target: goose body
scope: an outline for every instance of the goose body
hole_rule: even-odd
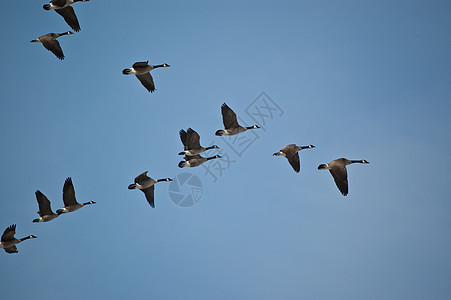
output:
[[[303,149],[308,149],[316,147],[312,145],[304,146],[298,146],[294,144],[289,144],[280,150],[280,151],[273,154],[275,156],[285,156],[288,160],[295,172],[300,172],[300,161],[298,151],[302,150]]]
[[[35,193],[39,208],[38,214],[40,215],[40,218],[34,219],[33,222],[47,222],[52,220],[58,217],[59,215],[54,213],[51,208],[51,204],[47,197],[41,192],[38,189]]]
[[[58,41],[57,42],[57,38],[64,35],[69,35],[74,33],[70,31],[67,32],[61,33],[49,33],[39,37],[35,40],[31,40],[31,42],[38,42],[42,43],[45,48],[53,53],[58,59],[63,60],[64,60],[65,56],[64,55],[61,47]]]
[[[365,160],[349,160],[345,158],[340,158],[330,162],[326,164],[321,164],[318,166],[318,170],[328,169],[330,172],[335,182],[337,187],[344,197],[348,194],[348,188],[347,171],[346,166],[354,163],[369,164],[369,162]]]
[[[154,200],[154,191],[155,187],[154,185],[159,182],[168,181],[172,181],[172,179],[170,178],[158,179],[154,179],[147,176],[148,171],[146,171],[139,175],[134,179],[134,183],[129,185],[128,189],[132,190],[133,189],[138,189],[142,191],[145,195],[146,199],[150,206],[154,208],[155,207]]]
[[[222,157],[220,155],[216,155],[211,157],[205,158],[207,157],[202,157],[202,156],[198,154],[193,156],[185,155],[185,161],[180,161],[178,165],[180,168],[187,167],[196,167],[208,161],[209,160],[220,158]]]
[[[150,73],[153,69],[163,67],[170,67],[168,64],[164,63],[165,64],[155,65],[149,65],[147,60],[146,62],[135,62],[132,67],[133,68],[125,69],[121,72],[125,75],[134,74],[145,88],[151,93],[155,91],[155,85],[153,79],[153,78]]]
[[[65,181],[63,188],[63,202],[65,206],[61,209],[59,209],[56,211],[58,215],[65,213],[73,212],[87,205],[94,204],[96,203],[93,201],[91,201],[83,203],[79,203],[76,201],[75,192],[71,177],[67,177]]]
[[[18,239],[14,237],[15,233],[16,225],[14,224],[6,228],[1,238],[0,244],[0,248],[2,248],[8,253],[18,253],[18,251],[16,245],[20,243],[25,240],[29,239],[36,238],[36,236],[32,235],[19,239]]]
[[[200,137],[198,133],[189,127],[187,131],[186,131],[182,129],[179,133],[180,135],[181,140],[184,146],[184,151],[179,153],[179,155],[184,155],[193,156],[201,153],[211,149],[219,149],[218,145],[214,145],[209,147],[202,147],[200,144]]]
[[[85,2],[90,0],[53,0],[48,4],[46,4],[42,7],[46,10],[53,10],[63,17],[66,22],[73,30],[77,32],[80,31],[80,27],[77,16],[76,15],[74,9],[70,6],[76,2]]]
[[[221,107],[221,112],[223,120],[224,128],[224,130],[217,130],[215,134],[215,135],[220,136],[227,135],[225,136],[235,135],[239,133],[243,132],[249,129],[255,129],[260,128],[259,126],[255,125],[247,127],[244,127],[238,124],[237,117],[234,111],[229,107],[228,107],[226,103],[223,103]]]

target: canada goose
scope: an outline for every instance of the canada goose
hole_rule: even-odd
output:
[[[155,91],[155,84],[154,84],[152,76],[150,75],[150,71],[156,68],[165,67],[170,67],[168,64],[164,63],[165,64],[155,65],[149,65],[147,60],[146,62],[135,62],[132,67],[133,68],[123,70],[122,73],[126,75],[131,74],[135,74],[136,76],[144,87],[151,93]]]
[[[208,158],[200,156],[199,154],[192,156],[186,155],[185,157],[185,161],[180,161],[178,165],[180,168],[187,167],[196,167],[204,163],[209,160],[214,159],[221,158],[221,156],[220,155],[216,155]]]
[[[66,22],[73,30],[77,32],[80,31],[80,26],[76,15],[74,10],[70,5],[74,4],[76,2],[85,2],[90,0],[51,0],[50,4],[46,4],[42,7],[46,10],[53,10],[63,17]]]
[[[320,164],[317,170],[328,169],[333,177],[336,185],[344,197],[348,194],[348,188],[347,171],[346,166],[350,164],[355,163],[369,164],[369,162],[365,160],[349,160],[345,158],[340,158],[330,162],[326,164]]]
[[[205,148],[200,145],[200,137],[198,133],[189,127],[187,132],[183,129],[179,131],[181,140],[184,146],[184,151],[179,153],[179,155],[186,155],[193,156],[201,153],[207,150],[214,149],[218,149],[220,148],[216,145],[211,146]]]
[[[16,225],[14,224],[6,228],[1,238],[0,247],[4,249],[7,253],[18,253],[18,251],[16,245],[17,244],[25,240],[33,238],[37,238],[36,236],[32,235],[19,239],[18,239],[14,237],[15,233]]]
[[[304,146],[298,146],[294,144],[289,144],[280,150],[280,151],[273,154],[275,156],[285,156],[288,160],[290,164],[296,172],[300,172],[300,161],[298,151],[305,149],[313,148],[316,147],[312,145]]]
[[[93,204],[97,203],[93,201],[86,202],[81,204],[76,201],[75,192],[71,177],[67,177],[65,181],[63,188],[63,196],[64,208],[60,209],[56,211],[58,215],[65,213],[72,212],[73,212],[81,208],[86,205]]]
[[[260,128],[259,126],[255,125],[247,127],[240,126],[237,121],[237,117],[233,110],[226,105],[226,103],[223,103],[221,107],[222,119],[223,117],[224,130],[217,130],[215,134],[218,136],[229,135],[227,136],[234,135],[240,133],[249,129],[253,129]]]
[[[142,191],[144,193],[147,200],[151,207],[155,208],[154,201],[154,192],[155,186],[154,186],[157,182],[168,181],[172,181],[172,179],[171,178],[167,178],[161,179],[156,180],[147,176],[148,171],[145,172],[137,176],[134,180],[134,184],[130,184],[127,188],[131,190],[134,189],[138,189]]]
[[[42,36],[36,39],[31,41],[32,42],[41,42],[45,48],[53,53],[58,59],[63,60],[64,60],[65,57],[59,43],[56,39],[61,36],[73,34],[73,32],[69,31],[68,32],[60,33],[49,33]]]
[[[39,208],[38,214],[40,215],[40,218],[32,220],[34,221],[32,222],[47,222],[52,220],[58,217],[60,215],[54,213],[51,208],[51,204],[47,197],[41,192],[38,189],[35,193]]]

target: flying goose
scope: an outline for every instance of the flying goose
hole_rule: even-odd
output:
[[[253,129],[260,128],[259,126],[255,125],[247,127],[240,126],[237,121],[237,117],[233,110],[226,105],[226,103],[223,103],[221,107],[222,119],[223,117],[224,130],[217,130],[215,134],[218,136],[229,135],[227,136],[234,135],[240,133],[249,129]]]
[[[38,214],[40,215],[40,218],[34,219],[33,222],[47,222],[52,220],[58,217],[60,215],[54,213],[51,208],[51,204],[47,197],[41,192],[38,189],[35,193],[39,208]]]
[[[185,161],[180,161],[178,165],[180,168],[187,167],[196,167],[204,163],[209,160],[214,159],[221,158],[221,156],[220,155],[216,155],[208,158],[200,156],[199,154],[193,156],[185,155]]]
[[[186,155],[193,156],[201,153],[207,150],[214,149],[218,149],[220,148],[216,145],[211,146],[205,148],[200,145],[200,137],[198,133],[189,127],[187,132],[183,129],[179,131],[181,140],[184,146],[184,151],[179,153],[179,155]]]
[[[147,60],[146,62],[135,62],[132,67],[133,68],[123,70],[122,73],[126,75],[131,74],[135,74],[136,76],[144,87],[151,93],[155,91],[155,85],[153,81],[153,79],[150,73],[150,71],[156,68],[165,67],[170,67],[168,64],[164,63],[165,64],[155,65],[149,65]]]
[[[33,42],[41,42],[45,48],[53,53],[58,59],[63,60],[64,60],[65,57],[59,43],[56,39],[61,36],[73,34],[73,32],[69,31],[68,32],[60,33],[49,33],[37,38],[38,39],[32,40],[30,41]]]
[[[73,30],[77,32],[80,31],[80,26],[76,15],[74,10],[70,5],[74,4],[76,2],[85,2],[90,0],[51,0],[50,4],[46,4],[42,7],[46,10],[53,10],[63,17],[66,22]]]
[[[18,253],[18,251],[16,245],[23,241],[28,239],[37,238],[36,236],[32,235],[19,239],[18,239],[14,237],[15,233],[16,225],[14,224],[6,228],[1,238],[0,244],[0,248],[2,248],[8,253]]]
[[[148,171],[145,172],[139,175],[134,179],[134,183],[129,185],[128,189],[132,190],[133,189],[138,189],[142,191],[144,193],[147,200],[151,207],[155,208],[154,199],[154,191],[155,187],[154,185],[159,182],[166,181],[172,181],[172,179],[171,178],[167,178],[161,179],[156,180],[147,176]]]
[[[67,177],[65,181],[63,188],[63,196],[64,208],[60,209],[56,211],[58,215],[65,213],[72,212],[73,212],[81,208],[86,205],[93,204],[97,203],[93,201],[86,202],[81,204],[76,201],[75,192],[71,177]]]
[[[349,160],[345,158],[340,158],[330,162],[326,164],[321,164],[318,166],[318,170],[328,169],[333,177],[337,187],[344,197],[348,194],[348,188],[347,171],[346,166],[350,164],[355,163],[369,164],[369,162],[365,160]]]
[[[285,156],[288,160],[290,164],[296,172],[300,172],[300,161],[298,151],[305,149],[313,148],[316,147],[312,145],[304,146],[298,146],[294,144],[289,144],[281,149],[280,151],[273,154],[275,156]]]

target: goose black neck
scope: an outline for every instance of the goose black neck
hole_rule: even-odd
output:
[[[205,159],[208,160],[219,158],[216,156],[212,156],[214,157],[209,157]]]
[[[352,164],[353,163],[364,163],[363,160],[350,160]]]
[[[20,239],[20,241],[22,241],[35,237],[31,235]]]
[[[157,68],[164,67],[164,64],[159,64],[161,65],[154,65],[153,68]]]
[[[171,179],[169,178],[164,178],[162,179],[158,179],[157,182],[167,181],[171,181]]]

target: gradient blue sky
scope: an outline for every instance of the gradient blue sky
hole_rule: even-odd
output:
[[[0,253],[1,293],[4,299],[278,299],[451,299],[451,210],[449,182],[451,134],[451,2],[418,0],[362,1],[91,1],[74,5],[82,29],[79,33],[59,38],[66,58],[63,62],[31,40],[50,32],[63,32],[70,29],[58,14],[41,9],[45,1],[1,1],[0,28],[2,38],[0,106],[0,231],[15,222],[18,237],[34,233],[39,238],[19,244],[19,254]],[[263,91],[285,111],[258,132],[259,137],[215,183],[201,168],[179,170],[181,145],[177,131],[191,127],[199,133],[204,146],[213,141],[226,153],[233,154],[223,138],[213,136],[222,126],[220,106],[225,101],[245,122],[252,123],[245,110]],[[156,209],[150,208],[141,192],[126,190],[134,177],[147,169],[153,178],[174,177],[185,171],[200,177],[204,188],[201,200],[191,208],[180,208],[170,201],[167,182],[156,185]],[[98,203],[44,224],[31,223],[38,216],[34,193],[38,188],[51,200],[54,211],[62,206],[62,186],[67,176],[72,177],[79,202],[93,200]],[[350,196],[342,197],[328,172],[316,170],[318,165],[340,157],[369,160],[371,164],[348,166]],[[150,95],[134,77],[120,73],[136,61],[147,61],[153,64],[168,63],[172,67],[153,71],[157,91]],[[317,148],[301,151],[301,172],[296,174],[285,159],[271,155],[290,142],[300,145],[314,144]]]

